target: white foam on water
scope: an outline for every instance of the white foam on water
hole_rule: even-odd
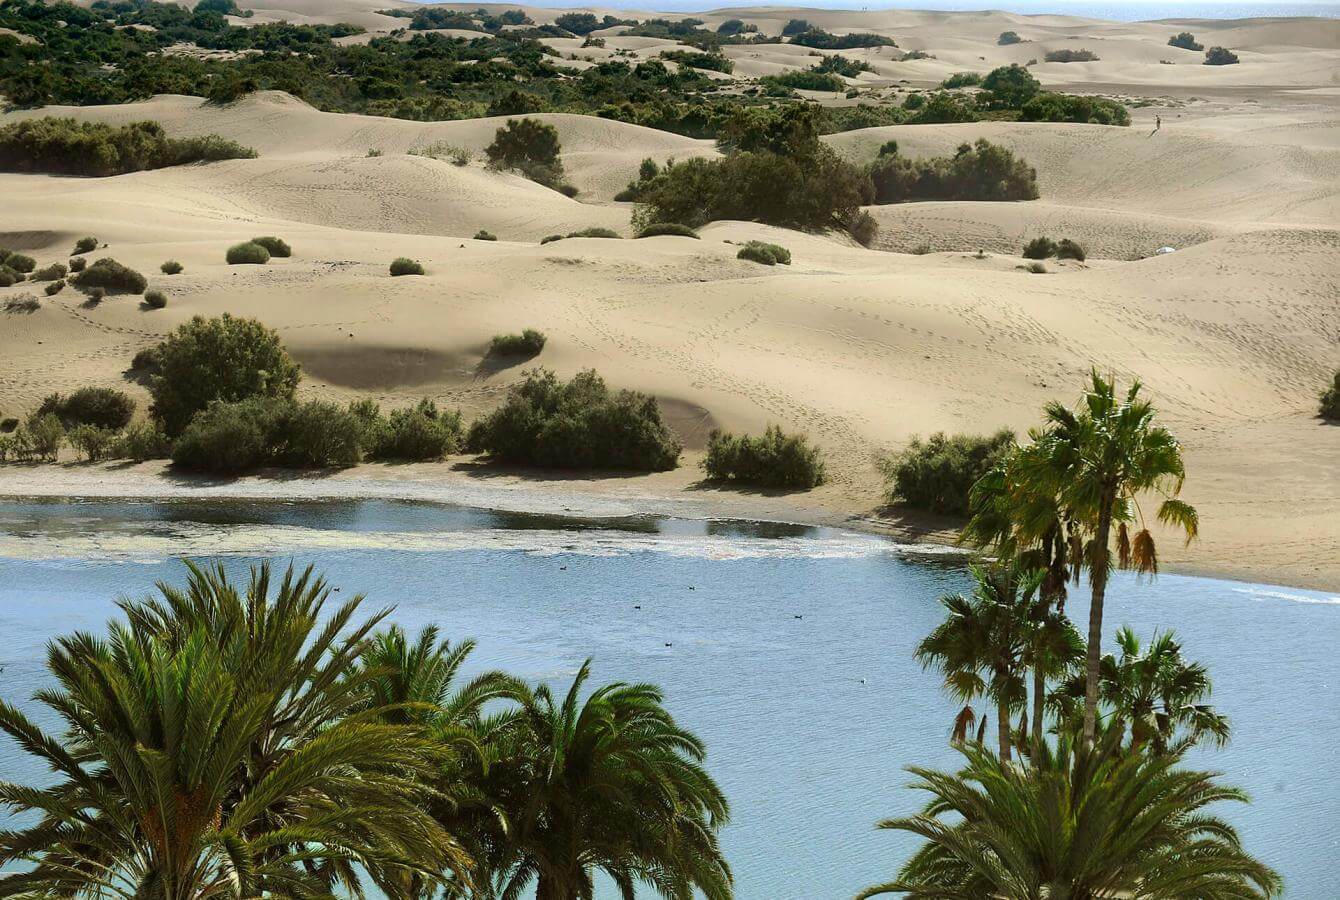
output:
[[[1325,596],[1313,594],[1305,594],[1282,590],[1251,587],[1238,587],[1231,589],[1236,593],[1243,594],[1258,599],[1274,599],[1307,604],[1340,605],[1340,596]]]

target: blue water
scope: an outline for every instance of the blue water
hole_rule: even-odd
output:
[[[1121,3],[1080,0],[906,0],[902,2],[856,2],[852,0],[808,0],[795,7],[796,16],[803,16],[804,8],[851,10],[877,10],[894,9],[962,11],[998,10],[1025,15],[1062,15],[1117,21],[1147,21],[1169,19],[1232,19],[1266,17],[1313,17],[1340,18],[1340,4],[1332,2],[1314,2],[1273,3],[1250,0],[1229,0],[1225,2],[1171,3],[1164,0],[1143,0]],[[740,7],[759,8],[757,0],[725,0],[721,2],[705,2],[701,0],[659,0],[651,7],[660,11],[686,13]],[[649,6],[641,0],[616,0],[603,6],[614,9],[645,10]],[[539,5],[552,8],[590,8],[575,0],[571,2],[547,2]]]
[[[722,835],[742,900],[835,900],[892,875],[914,845],[910,838],[873,828],[878,819],[914,812],[922,799],[907,789],[906,764],[952,765],[956,756],[945,746],[954,705],[911,658],[912,647],[941,619],[936,597],[968,583],[961,558],[910,553],[880,539],[824,529],[647,519],[595,523],[382,501],[319,504],[71,502],[0,504],[0,696],[41,715],[28,698],[44,681],[44,644],[56,633],[103,627],[118,596],[143,595],[155,580],[182,581],[181,555],[218,556],[239,573],[263,554],[315,565],[347,596],[365,591],[369,609],[395,605],[394,619],[413,629],[434,621],[452,636],[478,639],[472,669],[502,667],[530,679],[567,680],[587,655],[598,680],[648,680],[664,686],[672,713],[707,740],[710,767],[730,797],[735,819]],[[1224,809],[1250,849],[1285,874],[1289,898],[1324,900],[1340,896],[1340,719],[1335,702],[1340,640],[1340,597],[1325,593],[1164,575],[1152,583],[1118,576],[1108,599],[1109,632],[1126,623],[1147,636],[1155,627],[1176,627],[1188,654],[1208,665],[1216,686],[1214,703],[1233,718],[1234,740],[1224,751],[1203,751],[1197,761],[1251,792],[1253,804]],[[0,744],[0,778],[36,781],[46,775],[30,761]],[[1082,622],[1086,605],[1077,591],[1068,608]]]

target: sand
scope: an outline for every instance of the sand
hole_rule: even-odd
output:
[[[840,152],[864,161],[892,137],[907,155],[943,153],[980,136],[1011,146],[1037,168],[1042,198],[1030,203],[921,203],[871,208],[883,230],[872,251],[840,235],[807,235],[740,221],[710,224],[699,239],[567,240],[539,246],[541,236],[601,225],[631,237],[629,205],[612,201],[643,160],[715,155],[713,144],[589,116],[541,115],[558,128],[576,200],[482,165],[478,157],[502,119],[428,123],[324,113],[282,93],[256,94],[224,108],[173,95],[122,106],[49,109],[0,114],[0,123],[49,113],[110,122],[156,119],[175,135],[217,132],[257,148],[260,158],[94,179],[0,175],[0,243],[48,262],[65,259],[76,238],[91,233],[168,295],[167,309],[151,311],[125,296],[89,308],[69,289],[30,314],[0,314],[0,415],[22,415],[49,392],[102,383],[146,395],[123,375],[131,356],[196,313],[254,315],[277,329],[306,372],[302,395],[406,404],[426,395],[474,414],[491,408],[524,367],[496,369],[483,361],[491,335],[535,326],[550,338],[537,363],[565,375],[594,366],[613,384],[655,392],[689,448],[680,471],[636,478],[539,479],[530,472],[484,477],[469,463],[351,470],[335,481],[440,483],[447,498],[467,503],[480,483],[516,485],[528,497],[576,493],[690,511],[861,525],[900,523],[916,533],[942,526],[884,511],[876,459],[933,430],[1028,429],[1047,399],[1075,400],[1089,368],[1142,379],[1188,454],[1186,498],[1201,509],[1203,539],[1185,549],[1169,534],[1160,547],[1169,568],[1340,590],[1340,430],[1315,419],[1317,395],[1340,361],[1340,22],[1305,19],[1178,23],[1122,23],[1004,14],[735,9],[700,16],[711,23],[737,16],[772,34],[796,16],[834,30],[891,33],[902,48],[848,52],[878,68],[852,82],[879,97],[930,86],[948,73],[1026,60],[1062,46],[1095,49],[1100,62],[1034,66],[1045,86],[1140,99],[1131,128],[1001,122],[869,129],[826,138]],[[829,455],[832,482],[811,493],[766,497],[702,488],[695,465],[710,427],[755,431],[772,422],[808,433]],[[162,481],[154,467],[0,467],[0,493],[69,493],[131,476],[140,495]],[[390,32],[404,21],[375,14],[386,4],[285,0],[278,9],[251,2],[258,20],[349,21]],[[1022,242],[1041,233],[1080,240],[1090,251],[1088,262],[1048,263],[1046,276],[1020,271]],[[737,82],[812,62],[800,47],[732,47]],[[224,265],[225,247],[256,234],[281,234],[295,254],[261,268]],[[1176,30],[1237,49],[1244,63],[1219,69],[1165,43]],[[769,269],[735,259],[736,244],[757,237],[790,247],[794,265]],[[605,52],[553,41],[564,52],[601,59],[617,48],[655,57],[668,43],[619,35],[610,28]],[[436,142],[477,151],[468,166],[408,153]],[[401,254],[423,260],[426,277],[389,278],[385,266]],[[1010,28],[1032,42],[998,48],[995,35]],[[186,265],[178,277],[157,274],[169,257]],[[282,481],[261,478],[255,490],[282,491]],[[551,21],[561,10],[528,10],[537,21]],[[496,243],[470,239],[480,228],[498,235]],[[912,48],[937,58],[900,60]]]

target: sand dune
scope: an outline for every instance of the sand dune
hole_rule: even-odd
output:
[[[28,250],[42,263],[65,258],[75,237],[91,232],[170,297],[166,310],[149,311],[133,298],[111,298],[92,308],[69,289],[30,314],[0,314],[0,412],[30,410],[46,393],[98,382],[144,393],[122,375],[131,355],[195,314],[255,315],[277,329],[307,371],[304,394],[406,403],[426,394],[472,413],[491,407],[520,371],[484,363],[491,335],[536,326],[550,337],[539,363],[566,375],[594,366],[613,383],[657,393],[693,448],[712,424],[754,431],[773,421],[808,433],[830,454],[833,483],[793,501],[863,515],[880,502],[874,457],[928,431],[1029,427],[1044,400],[1073,397],[1090,366],[1144,378],[1191,457],[1187,497],[1202,508],[1204,541],[1186,551],[1167,545],[1166,557],[1185,566],[1332,587],[1340,585],[1340,432],[1313,419],[1317,390],[1340,363],[1340,92],[1332,91],[1337,29],[1315,20],[1223,23],[1099,23],[1059,16],[772,9],[707,13],[709,23],[738,15],[768,31],[801,16],[836,31],[880,28],[940,59],[897,62],[898,50],[852,51],[877,61],[876,89],[919,67],[926,84],[975,60],[978,69],[1077,40],[1100,51],[1100,63],[1036,66],[1042,80],[1137,93],[1155,77],[1162,106],[1136,109],[1132,128],[1008,123],[878,128],[826,137],[839,152],[867,160],[891,137],[906,155],[942,154],[981,136],[1013,148],[1037,168],[1043,199],[1029,203],[922,203],[872,209],[882,226],[879,253],[835,235],[807,235],[747,222],[712,223],[696,239],[568,240],[539,246],[539,237],[601,224],[629,234],[629,206],[611,201],[642,160],[715,154],[713,144],[593,117],[542,115],[559,130],[575,201],[510,174],[407,154],[436,142],[482,151],[502,119],[427,123],[324,113],[284,94],[258,94],[224,108],[173,95],[125,106],[46,109],[0,116],[67,115],[112,123],[155,118],[176,135],[217,132],[257,148],[261,158],[95,179],[0,175],[0,244]],[[1160,65],[1168,33],[1184,28],[1240,48],[1246,61],[1229,76],[1198,65]],[[1088,263],[1049,263],[1046,276],[1019,270],[1022,240],[1039,233],[1078,239],[1091,250]],[[295,255],[263,267],[225,266],[224,248],[260,232],[285,236]],[[730,48],[742,77],[811,62],[808,51],[787,47]],[[284,0],[285,13],[328,22],[375,15],[376,5]],[[735,259],[737,243],[757,237],[790,247],[794,265],[768,268]],[[423,260],[426,277],[389,278],[386,264],[400,254]],[[1256,83],[1306,88],[1243,94],[1250,53],[1262,55]],[[677,492],[695,479],[690,468],[642,483]],[[645,55],[658,54],[666,42],[611,37]],[[994,36],[1008,27],[1034,42],[1001,49]],[[1221,92],[1193,102],[1185,95],[1213,76]],[[157,275],[166,258],[185,263],[181,276]],[[558,10],[529,10],[538,21],[552,21]],[[470,240],[483,227],[499,241]],[[1164,244],[1179,252],[1144,259]]]

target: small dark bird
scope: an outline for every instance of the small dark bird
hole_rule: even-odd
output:
[[[691,590],[691,591],[697,589],[693,586],[689,586],[688,589]]]
[[[564,566],[560,566],[560,571],[566,571],[567,567],[565,564]]]
[[[668,642],[666,644],[665,642],[665,647],[672,647],[673,645],[672,643]]]
[[[633,609],[640,610],[642,609],[641,605],[635,605]]]
[[[793,617],[798,620],[803,619],[803,615],[797,614]]]

